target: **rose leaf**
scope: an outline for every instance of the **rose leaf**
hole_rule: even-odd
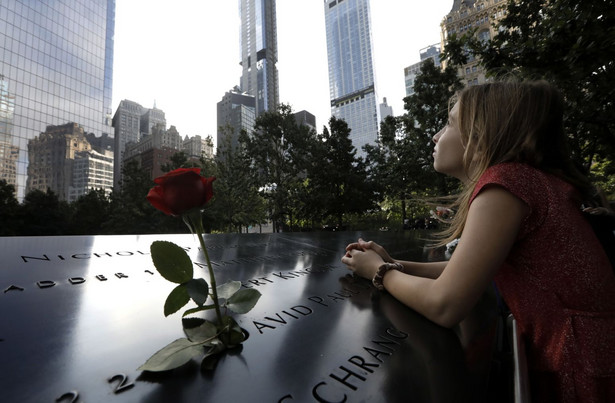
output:
[[[193,267],[192,262],[186,251],[175,244],[167,241],[154,241],[150,248],[152,259],[157,270],[163,277],[169,281],[180,284],[184,283],[192,279],[193,275]]]
[[[192,328],[184,328],[184,332],[190,341],[197,343],[203,343],[207,342],[211,343],[215,339],[218,332],[216,326],[212,323],[208,321],[204,321],[200,326]]]
[[[209,290],[209,286],[205,280],[201,278],[197,279],[192,279],[185,283],[188,294],[194,301],[198,306],[202,306],[206,301],[208,297]]]
[[[227,299],[229,298],[241,288],[241,282],[239,281],[230,281],[228,282],[223,284],[217,287],[217,292],[218,298],[222,298]]]
[[[190,297],[186,288],[184,284],[180,284],[174,288],[168,296],[165,302],[164,307],[164,313],[165,317],[170,315],[176,312],[189,302]]]
[[[203,353],[203,349],[202,345],[194,343],[184,337],[176,340],[164,347],[153,355],[143,364],[137,370],[155,371],[154,372],[170,370],[182,366],[194,357]]]
[[[261,296],[261,294],[258,290],[252,289],[245,289],[235,292],[231,297],[227,299],[227,307],[236,313],[243,314],[248,312],[254,307]]]
[[[204,305],[200,307],[189,309],[184,312],[182,316],[183,317],[198,312],[215,308],[215,305],[213,304],[209,305]]]

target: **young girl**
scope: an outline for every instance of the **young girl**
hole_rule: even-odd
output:
[[[361,239],[347,246],[342,262],[357,275],[367,278],[405,304],[441,326],[452,327],[465,317],[493,280],[516,320],[526,350],[533,402],[615,402],[615,276],[603,248],[581,213],[581,205],[592,196],[592,186],[574,167],[566,150],[563,126],[563,103],[559,92],[546,82],[496,82],[466,88],[461,92],[449,113],[449,122],[434,138],[434,167],[436,171],[456,177],[466,185],[456,204],[457,211],[443,244],[459,237],[459,242],[449,262],[424,263],[393,260],[381,246]]]

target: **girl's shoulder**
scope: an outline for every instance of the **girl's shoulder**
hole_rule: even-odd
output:
[[[524,193],[532,194],[543,187],[548,179],[547,174],[540,170],[523,163],[510,162],[506,162],[491,166],[481,175],[476,184],[473,194],[473,199],[485,186],[494,185],[498,185],[519,196]]]
[[[522,181],[522,182],[530,178],[545,178],[546,173],[525,163],[511,162],[503,162],[489,167],[481,176],[477,183],[493,180]]]
[[[524,236],[538,226],[542,224],[550,205],[552,184],[549,175],[538,169],[523,163],[509,162],[505,162],[489,167],[480,177],[477,182],[473,191],[470,202],[471,203],[481,191],[491,186],[497,186],[503,188],[523,202],[529,209],[520,232],[520,237]]]

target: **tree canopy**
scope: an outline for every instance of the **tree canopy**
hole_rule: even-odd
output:
[[[615,152],[615,85],[615,9],[612,3],[604,0],[592,1],[554,0],[550,1],[515,0],[508,2],[506,15],[499,21],[498,33],[491,40],[482,42],[473,36],[473,31],[462,37],[451,37],[443,53],[454,63],[463,63],[468,50],[477,56],[490,78],[512,75],[528,79],[544,79],[556,85],[563,93],[567,106],[566,125],[574,158],[589,169],[596,160],[611,159]]]
[[[445,125],[448,118],[448,103],[456,91],[462,87],[454,68],[450,66],[443,70],[435,66],[432,60],[427,60],[422,65],[414,85],[414,94],[404,99],[405,113],[398,117],[387,117],[381,124],[380,135],[376,145],[369,145],[365,147],[368,158],[369,174],[384,198],[394,204],[399,203],[402,223],[408,218],[407,203],[416,204],[421,213],[425,208],[425,198],[449,194],[457,188],[457,182],[437,173],[433,168],[433,136]]]
[[[217,179],[215,183],[215,191],[213,205],[213,216],[217,217],[220,227],[228,232],[241,232],[242,228],[266,222],[264,199],[259,196],[255,174],[250,165],[251,161],[246,150],[247,137],[245,132],[241,134],[236,146],[232,145],[233,127],[223,127],[222,143],[218,145],[215,164],[216,168],[215,173]]]

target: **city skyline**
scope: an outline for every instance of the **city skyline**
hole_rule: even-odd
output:
[[[217,2],[214,7],[192,1],[168,3],[160,1],[118,0],[116,4],[116,15],[113,100],[113,112],[124,98],[150,108],[155,105],[166,113],[168,125],[175,125],[182,135],[216,136],[216,106],[227,91],[238,85],[241,74],[239,32],[240,24],[238,2]],[[278,49],[278,66],[280,87],[280,102],[290,104],[295,112],[306,110],[315,115],[318,132],[327,124],[330,114],[329,86],[326,49],[324,1],[299,3],[277,0]],[[405,95],[404,68],[418,61],[420,49],[440,41],[440,23],[453,5],[453,0],[440,0],[430,3],[428,11],[402,0],[382,0],[371,3],[376,79],[379,104],[385,96],[395,115],[403,113],[403,99]],[[202,41],[203,37],[215,38],[210,41]]]

